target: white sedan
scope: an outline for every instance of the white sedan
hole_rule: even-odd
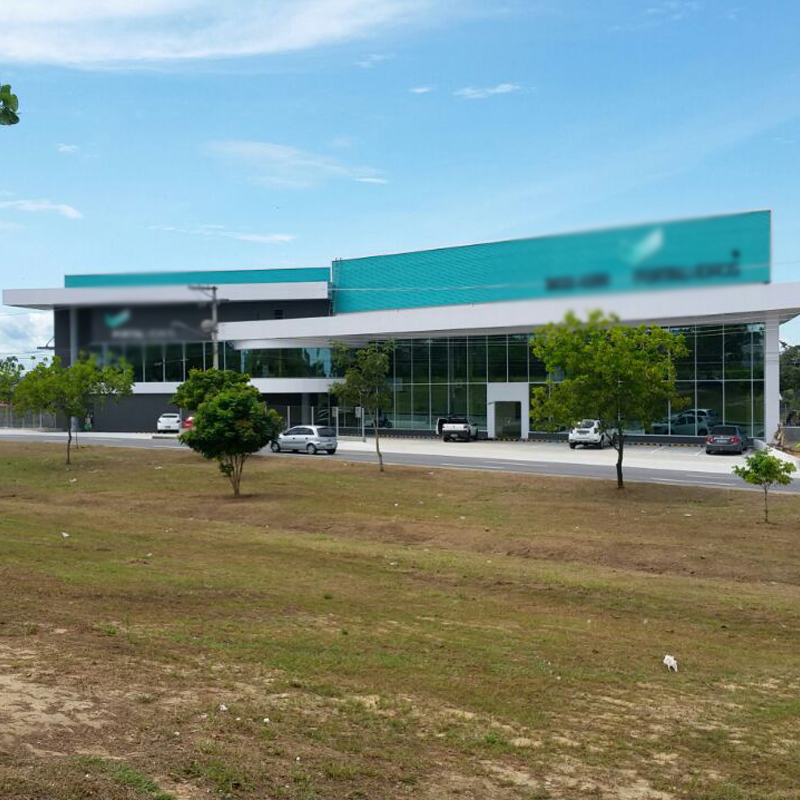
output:
[[[181,429],[181,419],[180,414],[174,413],[164,413],[157,419],[157,433],[180,433]]]

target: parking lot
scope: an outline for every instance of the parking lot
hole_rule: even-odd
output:
[[[387,454],[420,454],[445,457],[472,458],[481,460],[546,462],[556,464],[574,464],[613,467],[617,458],[616,450],[610,447],[599,450],[580,447],[571,450],[565,442],[515,442],[501,441],[445,442],[433,439],[382,438],[381,450]],[[625,466],[655,469],[676,470],[706,474],[730,474],[732,466],[743,464],[744,457],[729,455],[707,455],[702,446],[686,445],[653,445],[631,444],[626,446],[624,453]],[[368,436],[366,443],[356,438],[340,438],[339,451],[343,453],[374,452],[374,440]]]

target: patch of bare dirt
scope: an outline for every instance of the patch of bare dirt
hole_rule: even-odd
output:
[[[0,747],[10,748],[21,744],[34,753],[42,743],[55,738],[63,738],[88,729],[97,730],[109,722],[109,715],[95,701],[58,684],[54,674],[42,669],[36,651],[23,648],[16,648],[0,643]]]

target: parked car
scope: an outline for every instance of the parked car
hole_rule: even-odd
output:
[[[157,433],[179,433],[181,429],[181,418],[179,413],[165,413],[160,415],[157,421]]]
[[[190,415],[183,421],[182,426],[182,430],[191,430],[194,426],[194,417]]]
[[[747,438],[736,425],[717,425],[712,428],[706,438],[705,451],[708,454],[715,453],[730,452],[741,454],[748,448],[748,442]]]
[[[600,420],[592,419],[583,419],[569,431],[568,438],[569,445],[571,449],[575,449],[579,443],[585,447],[596,447],[601,449],[606,445],[610,445],[612,442],[610,434],[604,430]]]
[[[444,442],[455,440],[470,441],[478,438],[478,426],[465,417],[449,417],[442,422],[440,428],[440,432]]]
[[[333,427],[310,425],[308,426],[296,426],[280,434],[270,445],[272,451],[277,453],[282,451],[297,452],[306,452],[313,455],[322,450],[332,455],[336,452],[337,446],[336,432]]]

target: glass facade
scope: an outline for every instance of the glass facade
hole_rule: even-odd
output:
[[[527,334],[396,340],[390,368],[391,403],[380,414],[381,424],[388,428],[426,431],[435,430],[437,419],[452,414],[469,415],[484,431],[487,426],[487,384],[492,382],[542,384],[548,379],[543,364],[533,357]],[[692,326],[671,329],[685,337],[689,353],[676,364],[677,387],[685,401],[680,409],[665,408],[663,418],[652,428],[652,433],[667,435],[704,435],[712,424],[736,424],[752,436],[764,436],[764,324],[748,324]],[[211,368],[213,355],[209,341],[164,344],[97,345],[88,349],[110,363],[123,357],[133,366],[136,382],[184,381],[190,369]],[[249,373],[254,378],[327,378],[335,376],[329,348],[256,349],[236,351],[229,342],[219,344],[220,368]]]

